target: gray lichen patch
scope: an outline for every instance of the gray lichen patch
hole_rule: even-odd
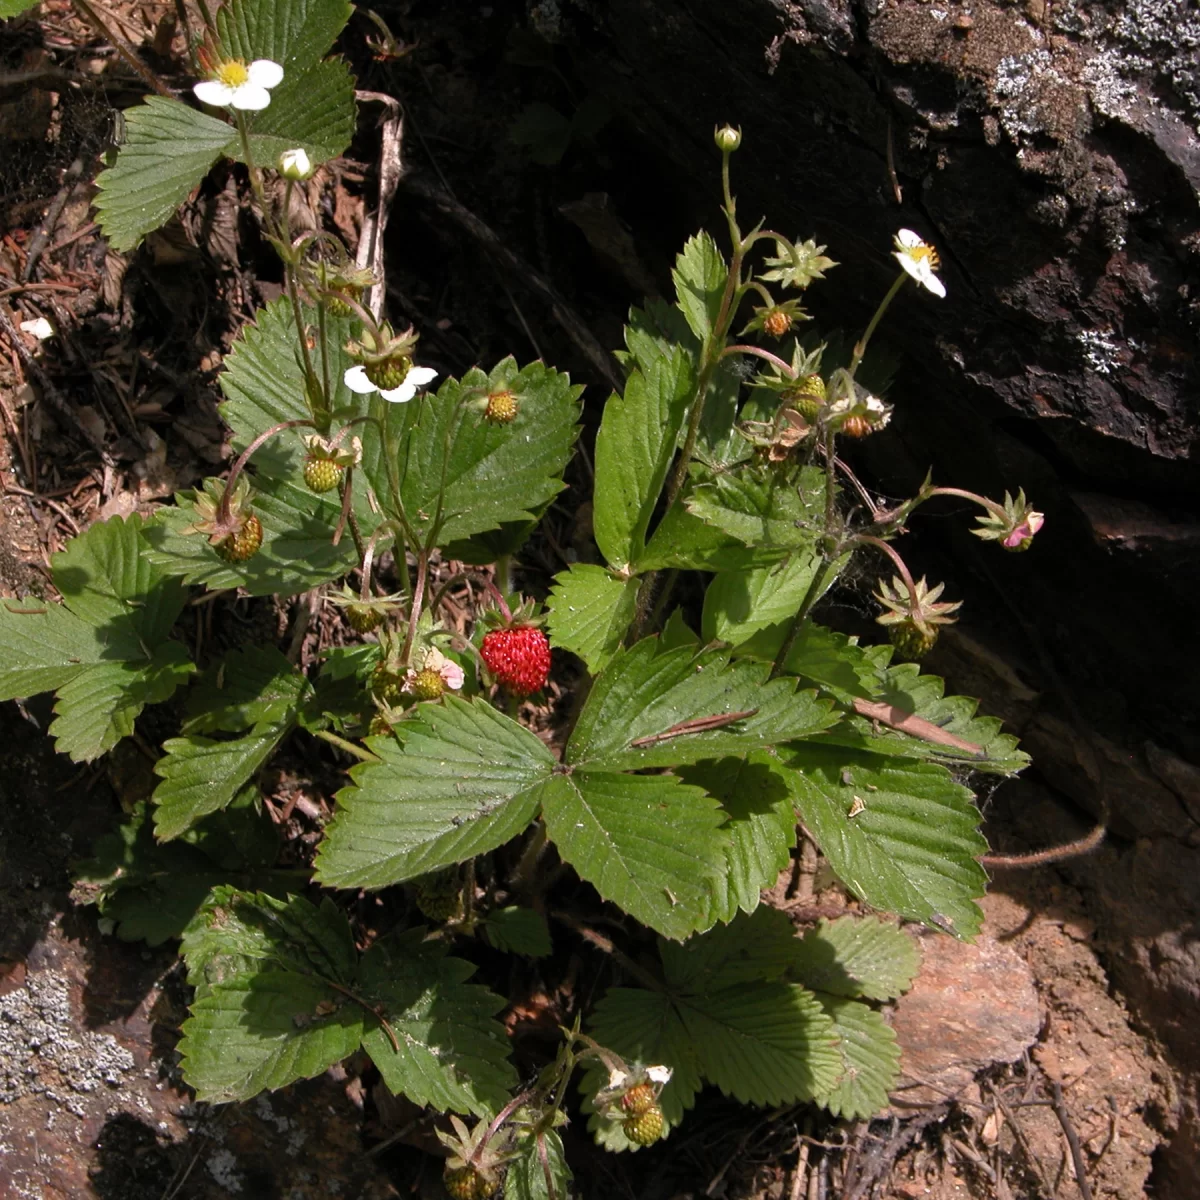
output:
[[[28,1094],[43,1095],[80,1118],[85,1115],[81,1098],[104,1088],[119,1088],[123,1076],[134,1069],[134,1056],[110,1035],[81,1029],[72,1010],[69,981],[56,971],[30,973],[24,986],[0,998],[0,1103],[11,1103]]]

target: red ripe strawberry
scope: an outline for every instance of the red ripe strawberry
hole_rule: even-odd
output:
[[[483,661],[497,680],[518,696],[526,696],[541,689],[546,683],[550,665],[550,647],[545,633],[538,627],[517,625],[513,627],[490,631],[484,636],[480,650]]]

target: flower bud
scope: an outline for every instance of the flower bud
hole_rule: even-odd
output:
[[[736,129],[729,125],[725,125],[714,130],[714,140],[718,149],[725,153],[729,153],[737,150],[741,144],[742,136],[740,128]]]
[[[298,182],[306,180],[313,174],[313,166],[304,148],[296,148],[287,150],[281,153],[278,163],[278,170],[283,177],[289,180]]]

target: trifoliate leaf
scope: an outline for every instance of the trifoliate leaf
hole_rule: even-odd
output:
[[[611,396],[604,409],[596,444],[593,530],[596,541],[608,564],[621,571],[642,555],[647,530],[674,454],[694,384],[691,358],[681,349],[677,348],[656,360],[646,372],[635,370],[629,377],[622,397]]]
[[[288,71],[309,66],[326,54],[349,19],[354,7],[345,0],[291,0],[283,7],[274,0],[231,0],[217,11],[217,24],[222,48],[227,55],[249,62],[258,59],[268,59],[284,67],[286,80]]]
[[[683,781],[699,785],[720,801],[728,817],[724,829],[731,840],[726,852],[726,869],[715,879],[712,914],[716,920],[730,922],[739,910],[749,913],[758,908],[761,890],[774,884],[780,872],[787,867],[796,838],[796,822],[790,790],[773,771],[770,756],[754,754],[742,759],[730,758],[683,768],[678,772]]]
[[[667,937],[681,939],[709,923],[709,895],[713,877],[722,869],[727,837],[719,831],[724,819],[716,803],[699,788],[688,786],[672,775],[627,775],[576,769],[569,775],[556,775],[542,790],[543,814],[549,836],[564,859],[607,900]]]
[[[605,771],[679,765],[727,755],[737,755],[810,734],[827,727],[834,719],[827,706],[808,692],[796,692],[794,680],[780,679],[768,682],[769,665],[742,660],[732,662],[720,651],[694,652],[688,647],[663,652],[657,638],[649,638],[617,656],[595,683],[570,739],[564,756],[567,763]],[[725,720],[732,714],[740,714],[731,723]]]
[[[816,991],[844,997],[890,1000],[907,990],[920,967],[920,954],[914,940],[894,925],[872,917],[845,916],[831,922],[823,920],[800,940],[793,969],[794,978]]]
[[[833,1089],[816,1093],[815,1099],[836,1117],[852,1120],[870,1118],[887,1106],[889,1093],[899,1079],[901,1053],[894,1033],[880,1013],[854,1000],[818,993],[816,997],[825,1012],[834,1022],[838,1051],[842,1060],[843,1074]]]
[[[472,964],[446,954],[446,946],[424,941],[425,930],[415,930],[377,942],[363,955],[356,988],[371,1007],[381,1006],[380,1014],[396,1040],[397,1050],[379,1018],[367,1017],[363,1044],[392,1093],[403,1094],[416,1105],[483,1116],[496,1112],[504,1105],[518,1078],[508,1061],[509,1049],[503,1026],[494,1018],[506,1002],[486,987],[466,982],[475,970]]]
[[[268,108],[253,115],[248,123],[252,154],[259,165],[275,166],[282,153],[299,147],[307,153],[314,167],[337,157],[345,151],[353,137],[356,119],[354,78],[346,64],[339,59],[330,59],[296,70],[286,71],[282,83],[271,92],[271,102]]]
[[[619,649],[635,613],[639,582],[636,577],[622,579],[595,565],[576,563],[556,577],[547,605],[549,612],[548,628],[553,645],[577,654],[594,674],[599,673]]]
[[[976,858],[988,848],[978,829],[980,818],[969,790],[955,783],[945,767],[898,758],[889,758],[809,742],[793,744],[778,755],[801,817],[841,881],[865,903],[970,939],[978,932],[983,916],[973,900],[984,893],[986,877]]]
[[[532,1136],[524,1138],[517,1145],[517,1156],[508,1166],[504,1188],[504,1200],[565,1200],[570,1194],[569,1186],[573,1175],[567,1162],[561,1138],[555,1130],[550,1129],[536,1137]],[[550,1186],[545,1176],[548,1168],[550,1176]]]
[[[468,701],[448,696],[442,703],[421,705],[414,716],[396,727],[396,738],[372,738],[368,743],[381,762],[358,765],[350,772],[354,784],[338,793],[339,808],[320,848],[316,866],[317,878],[327,886],[380,887],[410,879],[492,850],[519,834],[535,816],[541,801],[541,789],[550,777],[556,760],[536,737],[482,700]]]
[[[427,394],[404,406],[383,403],[389,436],[397,440],[404,505],[410,521],[426,535],[440,516],[439,546],[534,517],[563,487],[562,476],[578,433],[579,398],[582,388],[571,384],[569,377],[535,361],[520,370],[510,356],[487,374],[474,368],[460,380],[446,380],[434,395]],[[499,390],[513,393],[518,412],[510,423],[487,421],[476,402]],[[374,460],[364,454],[364,467],[378,497],[389,496],[389,480],[384,459]],[[443,477],[446,484],[444,504],[439,505],[438,496]]]
[[[196,735],[168,739],[163,744],[164,755],[154,766],[161,780],[154,793],[156,833],[160,840],[167,841],[181,835],[200,818],[226,807],[269,757],[289,730],[289,725],[263,723],[244,737],[222,741]]]
[[[701,232],[688,240],[677,259],[672,275],[676,290],[678,307],[683,313],[694,335],[702,342],[708,339],[719,316],[727,272],[726,264],[714,239],[707,232]]]
[[[548,957],[552,952],[551,938],[545,917],[532,909],[516,906],[508,906],[490,911],[483,922],[482,927],[488,942],[497,950],[520,954],[530,957]]]
[[[944,695],[944,682],[937,676],[922,673],[916,664],[901,664],[881,669],[882,685],[875,689],[873,699],[931,722],[944,732],[979,747],[977,754],[909,735],[858,715],[850,715],[838,726],[830,730],[826,739],[832,744],[857,747],[881,754],[968,765],[972,770],[1011,776],[1029,764],[1029,756],[1018,748],[1017,738],[1002,732],[1002,722],[997,718],[975,715],[979,701],[966,697]],[[877,654],[882,648],[868,649],[867,654]]]
[[[233,126],[173,99],[151,96],[141,105],[125,112],[126,138],[118,152],[114,165],[100,172],[96,180],[98,191],[95,204],[101,229],[115,250],[131,251],[145,235],[165,223],[237,138]]]
[[[782,550],[814,548],[824,533],[825,472],[815,467],[805,467],[794,473],[785,473],[764,467],[744,468],[735,474],[720,474],[694,487],[685,504],[691,513],[747,545],[776,547]]]
[[[597,1005],[589,1032],[596,1040],[628,1058],[671,1066],[677,1073],[663,1091],[663,1106],[689,1107],[702,1078],[743,1101],[762,1104],[789,1103],[829,1092],[843,1074],[833,1023],[810,991],[780,978],[795,956],[796,938],[785,914],[762,907],[750,916],[743,916],[677,947],[660,942],[664,973],[663,991],[611,988]],[[600,1120],[589,1125],[606,1138],[615,1141],[613,1131]]]
[[[247,789],[233,807],[202,822],[192,832],[196,838],[160,845],[154,839],[151,807],[140,802],[116,830],[96,841],[93,858],[75,869],[76,900],[94,900],[101,915],[116,924],[115,935],[123,941],[145,940],[151,947],[180,936],[214,887],[235,881],[279,894],[295,881],[290,875],[268,871],[278,849],[278,838],[269,821],[256,807],[256,796]]]
[[[678,1011],[688,1036],[698,1048],[699,1067],[706,1078],[726,1093],[745,1103],[765,1105],[813,1099],[832,1088],[843,1073],[832,1022],[811,992],[800,986],[774,981],[751,987],[742,986],[689,999]]]
[[[347,996],[357,961],[347,919],[327,900],[319,909],[298,896],[285,900],[223,887],[215,890],[184,934],[182,951],[188,964],[189,980],[199,987],[179,1045],[185,1078],[201,1098],[215,1102],[248,1099],[262,1090],[280,1088],[297,1079],[315,1076],[355,1051],[361,1042],[367,1009]]]
[[[58,688],[57,719],[52,726],[59,750],[77,761],[91,761],[131,732],[144,704],[165,701],[194,669],[182,645],[165,640],[184,602],[183,588],[174,580],[166,579],[145,557],[140,517],[99,522],[69,544],[68,550],[55,556],[52,565],[55,584],[64,598],[64,603],[19,600],[0,601],[0,700]]]

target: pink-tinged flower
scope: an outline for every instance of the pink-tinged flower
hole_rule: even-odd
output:
[[[270,103],[270,90],[283,80],[284,72],[282,65],[266,59],[255,60],[248,65],[238,59],[230,59],[216,67],[212,77],[194,85],[193,92],[203,103],[216,107],[225,107],[246,111],[257,111],[267,108]]]
[[[456,691],[461,690],[465,679],[462,667],[442,654],[437,648],[429,648],[420,668],[410,668],[405,677],[405,690],[420,700],[435,700],[440,698],[447,689]]]
[[[1044,524],[1044,515],[1035,511],[1030,510],[1021,522],[1014,527],[1003,540],[1002,544],[1005,549],[1016,552],[1024,551],[1028,549],[1034,537]]]

